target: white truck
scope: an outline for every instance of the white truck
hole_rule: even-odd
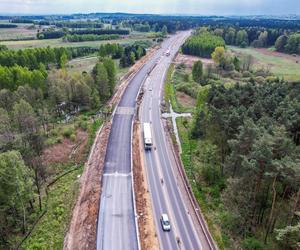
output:
[[[144,146],[146,150],[150,149],[151,151],[152,146],[152,142],[151,127],[150,123],[145,123],[143,124],[144,140]]]

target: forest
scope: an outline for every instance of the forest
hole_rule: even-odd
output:
[[[15,51],[17,50],[8,50],[5,46],[0,48],[0,66],[12,67],[16,65],[30,69],[28,70],[41,69],[45,69],[43,68],[49,69],[49,65],[54,64],[58,67],[62,67],[66,62],[68,60],[92,54],[98,51],[98,48],[82,47],[78,47],[72,48],[74,47],[66,48],[61,47],[59,48],[52,48],[48,47],[32,49],[26,49]]]
[[[225,47],[225,43],[223,39],[224,38],[218,37],[220,36],[213,35],[207,32],[201,32],[200,34],[196,33],[185,42],[182,47],[182,52],[185,54],[198,56],[206,58],[210,58],[212,53],[215,49],[217,47]]]
[[[129,34],[129,30],[119,30],[99,29],[80,29],[72,31],[68,32],[70,31],[57,30],[49,29],[48,30],[40,32],[37,35],[38,39],[48,39],[61,38],[65,36],[66,35],[70,35],[78,38],[79,40],[79,35],[86,35],[86,36],[83,37],[88,37],[87,35],[128,35]]]
[[[206,95],[199,95],[198,106],[191,135],[192,138],[203,141],[201,145],[205,148],[201,154],[203,165],[199,170],[195,169],[194,176],[198,183],[198,190],[202,188],[201,177],[211,189],[210,196],[224,206],[221,227],[234,239],[246,239],[242,242],[247,249],[264,249],[263,243],[268,244],[270,238],[276,239],[281,249],[297,249],[300,238],[298,210],[300,202],[300,159],[299,155],[300,135],[300,89],[298,83],[274,82],[260,85],[254,82],[242,85],[238,83],[229,88],[212,85]]]
[[[244,48],[250,46],[257,48],[265,48],[274,46],[277,51],[292,54],[300,54],[299,48],[300,42],[300,35],[299,31],[290,29],[257,27],[244,27],[242,28],[234,25],[226,26],[219,25],[215,26],[202,27],[199,31],[204,30],[208,31],[212,34],[222,37],[225,41],[227,45],[233,45],[238,46]]]
[[[131,65],[146,53],[145,49],[139,45],[130,45],[124,46],[117,44],[106,44],[97,49],[81,47],[77,48],[49,48],[27,49],[16,51],[1,47],[0,59],[0,181],[0,212],[0,249],[6,249],[12,247],[11,238],[13,234],[24,235],[28,231],[37,217],[44,212],[47,197],[42,193],[49,178],[53,176],[54,169],[48,167],[43,164],[42,155],[48,144],[51,140],[53,127],[63,123],[67,120],[82,113],[94,113],[99,111],[100,107],[105,107],[107,101],[114,93],[117,80],[117,68],[115,59],[120,59],[120,65],[126,67]],[[99,59],[93,68],[92,72],[71,73],[66,70],[66,64],[73,58],[89,54],[99,55]],[[66,129],[61,132],[66,138],[73,140],[77,136],[70,130]],[[86,121],[82,121],[75,125],[84,130],[89,129]]]

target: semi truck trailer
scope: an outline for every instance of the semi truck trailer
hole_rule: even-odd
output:
[[[150,123],[144,123],[143,126],[144,143],[144,146],[146,150],[151,150],[153,142],[152,144],[152,140],[151,127]]]

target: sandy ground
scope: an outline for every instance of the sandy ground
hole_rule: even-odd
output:
[[[174,61],[174,63],[178,65],[179,64],[184,64],[186,67],[191,69],[194,63],[195,62],[201,60],[202,62],[205,66],[209,64],[213,64],[213,60],[211,59],[196,57],[198,56],[185,55],[181,53],[178,53]]]
[[[80,179],[80,192],[73,210],[72,219],[70,223],[68,232],[66,233],[63,250],[92,250],[96,249],[97,224],[97,220],[101,194],[101,182],[106,151],[109,136],[111,128],[111,122],[108,122],[103,125],[102,129],[98,131],[87,162],[85,165],[84,171]],[[152,54],[156,51],[158,47],[156,47],[149,50],[146,56],[145,56],[130,68],[129,72],[123,77],[122,77],[114,95],[108,103],[108,105],[112,108],[116,106],[123,94],[130,80],[134,75],[144,64]]]
[[[67,138],[64,138],[61,143],[56,144],[47,148],[44,150],[42,158],[43,158],[43,163],[47,166],[54,164],[62,163],[66,163],[72,161],[76,161],[74,162],[78,163],[83,160],[85,147],[86,147],[88,139],[88,133],[85,131],[78,129],[76,132],[76,139],[77,140],[73,141]]]
[[[176,98],[177,100],[182,106],[187,107],[195,107],[196,103],[196,100],[194,99],[190,96],[182,92],[178,91],[176,93]]]
[[[146,176],[143,155],[142,151],[143,149],[143,144],[140,139],[141,131],[139,122],[135,122],[134,126],[133,141],[133,163],[134,185],[137,214],[139,215],[138,220],[139,231],[141,247],[142,250],[154,250],[159,249],[159,245],[157,237],[154,223],[150,197],[149,192],[147,189]]]
[[[288,54],[275,51],[270,50],[266,48],[256,48],[254,49],[261,53],[266,55],[278,57],[282,58],[287,59],[296,63],[300,63],[300,55],[292,55]]]

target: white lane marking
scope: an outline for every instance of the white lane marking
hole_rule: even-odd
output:
[[[176,240],[177,237],[179,237],[178,231],[177,219],[176,221],[174,211],[171,207],[171,204],[168,192],[167,191],[166,185],[165,180],[163,185],[162,186],[159,182],[160,188],[162,190],[162,194],[164,198],[166,204],[167,211],[163,211],[166,212],[170,215],[172,227],[172,229],[174,232],[175,239],[174,239],[176,243],[175,243],[178,248],[178,246]],[[159,158],[158,154],[156,149],[153,154],[154,155],[154,159],[156,164],[157,174],[159,177],[164,179],[164,176],[162,170],[162,165],[160,161],[160,156]],[[150,117],[151,121],[153,119],[153,109],[152,107],[152,112],[149,114],[151,118]],[[154,107],[153,106],[153,101],[151,98],[151,102],[150,106]],[[153,137],[154,141],[153,141],[155,146],[156,144],[156,142],[155,137]],[[159,67],[156,69],[160,71],[161,70]],[[153,127],[154,129],[154,124]]]
[[[116,197],[118,195],[114,195],[116,194],[116,185],[117,187],[116,183],[113,183],[112,201],[111,201],[113,204],[111,213],[113,214],[111,215],[115,214]],[[112,219],[112,225],[111,238],[111,242],[114,242],[115,234],[114,236],[115,228],[116,218],[112,218],[111,221]],[[111,182],[115,181],[113,180],[115,179],[111,180]]]
[[[164,139],[159,141],[162,148],[164,147],[167,154],[168,161],[170,165],[170,168],[166,168],[167,172],[166,170],[169,179],[169,181],[171,177],[169,170],[171,167],[172,174],[174,178],[175,183],[177,183],[177,176],[174,172],[174,169],[172,168],[172,164],[174,161],[175,160],[172,161],[169,154],[169,149],[168,151],[166,143],[166,138],[163,127],[161,119],[159,117],[160,124],[160,128],[159,128]],[[185,211],[184,210],[185,214],[188,210],[186,207],[185,201],[184,203],[182,197],[182,196],[178,186],[176,184],[177,192],[181,198],[183,207]],[[184,224],[183,222],[184,229],[191,245],[192,247],[192,243],[187,229],[185,223]],[[191,220],[191,218],[188,214],[187,218],[188,217],[190,221],[190,225],[192,226],[194,234],[196,232],[194,223]],[[179,205],[174,192],[174,189],[171,188],[171,191],[176,201],[176,206],[178,207]],[[196,234],[195,237],[196,235],[195,239],[197,240],[198,244],[202,250],[202,245],[197,236]],[[167,162],[164,154],[162,154],[164,161]],[[182,220],[184,222],[184,220],[181,213],[179,213]],[[158,108],[158,114],[159,112],[159,106]]]
[[[102,175],[104,176],[119,177],[127,177],[132,175],[132,173],[131,172],[126,174],[127,173],[118,173],[117,171],[113,173],[106,173]]]
[[[170,229],[174,231],[175,241],[176,243],[176,238],[179,236],[178,231],[177,221],[172,208],[171,209],[171,204],[169,196],[167,191],[165,179],[162,172],[162,166],[160,162],[160,160],[157,153],[157,150],[155,150],[154,154],[153,154],[157,171],[159,178],[161,178],[163,179],[163,183],[162,185],[159,181],[158,184],[159,186],[160,184],[160,189],[162,190],[162,194],[164,198],[165,203],[167,210],[168,211],[161,211],[168,214],[170,214],[169,215],[171,219],[170,221],[172,229]]]
[[[118,239],[118,249],[121,249],[122,245],[122,241],[124,245],[124,243],[127,241],[124,241],[124,236],[123,227],[120,225],[123,225],[123,223],[120,223],[118,227],[119,237],[117,237]],[[118,198],[120,199],[115,199],[115,201],[118,200],[116,203],[118,203],[117,210],[121,208],[124,208],[124,204],[123,201],[122,196]],[[119,197],[120,195],[120,186],[121,181],[117,181],[117,180],[115,177],[114,180],[115,184],[114,185],[118,187],[117,189],[117,193]],[[115,215],[120,213],[122,211],[116,211]],[[121,220],[121,219],[117,217],[117,220]],[[112,232],[111,234],[113,234]]]
[[[186,210],[186,208],[184,202],[182,202],[182,204],[185,210]],[[170,178],[170,174],[168,170],[167,172],[168,178]],[[173,173],[174,178],[176,176],[172,170],[172,167],[171,170]],[[169,161],[169,163],[171,163],[169,155],[168,155]],[[180,197],[182,198],[180,194],[179,190],[177,190],[179,194]],[[174,192],[172,192],[174,197],[175,199],[176,197],[176,195],[175,197]],[[161,96],[161,91],[159,93],[159,96]],[[181,215],[180,213],[181,220],[182,219],[184,221]],[[164,73],[164,77],[166,73],[166,72],[165,70]],[[166,149],[167,153],[168,154],[170,154],[169,153]],[[176,203],[177,207],[179,204]],[[151,114],[153,112],[153,108],[152,110]],[[175,181],[176,183],[176,178],[174,179]],[[193,226],[194,226],[192,222],[191,224]],[[165,157],[164,160],[165,161],[166,161]],[[187,231],[186,229],[185,227],[185,231]],[[159,89],[161,90],[161,87]],[[195,232],[195,231],[196,230],[192,231]],[[160,82],[162,81],[157,81]],[[166,146],[165,144],[164,146]],[[190,241],[190,238],[188,237],[189,238]],[[196,238],[198,238],[197,236]],[[160,122],[161,124],[161,121]],[[189,216],[188,217],[189,219]],[[188,236],[188,233],[187,235]]]
[[[154,171],[154,166],[151,154],[146,154],[144,150],[144,154],[145,156],[144,161],[146,168],[146,172],[148,183],[148,184],[150,188],[149,192],[150,192],[152,202],[151,203],[153,214],[155,218],[154,219],[156,226],[156,230],[161,230],[160,220],[159,218],[161,214],[155,214],[155,209],[154,200],[156,200],[158,205],[159,213],[163,212],[160,194],[162,193],[158,191],[157,182]],[[147,119],[147,116],[150,116],[150,113],[145,113],[143,112],[145,104],[148,103],[150,98],[146,98],[144,103],[141,107],[141,113],[144,117],[143,116],[142,121],[148,121],[150,118]],[[159,242],[161,249],[165,249],[163,247],[163,242],[161,237],[161,233],[157,232],[158,238],[159,238]],[[168,249],[172,249],[172,245],[170,237],[166,236],[167,240]],[[153,184],[152,186],[151,183],[150,177],[152,178]],[[147,162],[147,158],[150,163],[148,166]],[[160,183],[160,181],[158,185],[162,185]],[[147,99],[148,101],[147,103],[146,101]]]
[[[161,227],[160,223],[160,219],[159,218],[163,212],[164,212],[162,207],[163,207],[161,203],[159,194],[157,186],[157,181],[155,181],[155,177],[154,168],[155,167],[152,160],[152,156],[150,155],[149,157],[150,161],[150,165],[152,177],[153,183],[154,181],[154,186],[156,197],[156,199],[158,202],[160,214],[159,215],[155,214],[157,215],[154,214],[156,223],[158,228],[159,227]],[[167,237],[168,246],[172,247],[170,237],[167,236],[166,239]],[[152,193],[150,195],[154,197]],[[158,229],[161,230],[160,228]],[[159,236],[160,238],[160,233]],[[161,241],[161,238],[160,239]]]
[[[183,225],[185,233],[191,246],[193,245],[189,236],[188,230],[187,229],[185,223],[183,223]],[[174,191],[171,187],[170,193],[174,198],[174,199],[176,202],[176,204],[175,204],[178,210],[179,210],[179,205]],[[157,82],[161,85],[159,86],[163,85],[160,83],[164,83],[165,77],[167,70],[165,69],[163,74],[163,78],[158,81]],[[169,162],[171,165],[172,161],[170,159],[169,153],[166,147],[166,144],[164,144],[164,147],[166,150]],[[169,180],[169,184],[171,184],[171,179],[169,169],[168,167],[166,172]],[[160,131],[163,131],[163,125],[162,127],[161,119],[159,119],[160,121]],[[184,202],[182,202],[183,207],[185,211],[184,210],[185,214],[187,210]],[[186,221],[183,218],[181,213],[179,213],[180,218],[182,222]],[[176,180],[175,176],[176,176],[173,171],[172,166],[171,169],[176,184]],[[194,224],[190,222],[191,227],[192,225],[193,231],[194,233],[195,231]],[[177,186],[177,191],[179,195],[180,196],[182,200],[182,197]],[[163,160],[165,163],[167,162],[164,155],[163,153]],[[162,133],[164,138],[163,142],[164,141],[165,143],[165,138],[166,140],[164,133]],[[153,109],[157,107],[152,107],[153,112],[155,110]],[[158,115],[159,113],[159,108],[161,107],[158,107]],[[202,250],[202,246],[200,242],[200,246]],[[191,219],[190,216],[186,216],[190,219]],[[198,239],[197,238],[199,237],[195,237],[199,243]],[[162,148],[161,142],[159,142],[161,146]],[[160,94],[161,96],[161,91]],[[154,130],[154,125],[153,128]]]

